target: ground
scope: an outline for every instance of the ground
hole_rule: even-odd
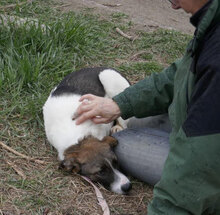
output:
[[[193,31],[189,23],[189,16],[182,11],[176,11],[172,10],[168,1],[162,0],[112,0],[107,1],[101,0],[57,0],[56,4],[50,0],[0,0],[0,15],[4,14],[21,21],[27,18],[34,18],[44,24],[48,24],[50,28],[46,34],[35,26],[25,25],[0,25],[0,133],[0,141],[18,152],[45,162],[40,164],[12,152],[0,145],[0,214],[7,215],[89,215],[101,215],[102,211],[96,197],[93,187],[77,175],[71,175],[58,169],[57,153],[50,145],[46,139],[44,129],[42,115],[42,107],[48,96],[50,91],[66,74],[75,69],[84,67],[107,65],[118,69],[133,83],[154,72],[158,72],[182,55]],[[147,205],[152,198],[152,187],[131,177],[133,188],[128,196],[118,195],[106,190],[101,186],[97,185],[101,191],[109,206],[112,215],[146,215]],[[120,35],[114,30],[117,26],[127,34],[134,36],[135,40],[128,40]],[[73,10],[80,14],[70,13],[61,13]],[[173,29],[178,31],[160,30],[160,28]],[[91,17],[90,13],[99,15]],[[20,6],[16,4],[20,1]]]
[[[190,15],[185,13],[182,9],[177,11],[172,9],[168,0],[107,0],[60,0],[63,4],[63,10],[68,11],[68,10],[79,11],[86,8],[91,8],[94,12],[102,15],[106,17],[110,14],[117,12],[120,12],[128,15],[128,19],[132,21],[139,29],[148,31],[157,28],[161,28],[172,29],[186,33],[192,34],[194,29],[189,22]]]

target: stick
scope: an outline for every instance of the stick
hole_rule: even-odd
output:
[[[50,213],[50,209],[48,208],[46,208],[43,213],[43,215],[48,215]]]
[[[23,2],[16,4],[12,4],[0,7],[0,10],[4,9],[4,10],[13,8],[17,6],[21,6],[26,3],[32,3],[32,0],[27,0],[27,2]]]
[[[64,4],[53,7],[56,9],[59,8],[67,7],[71,5],[70,2],[69,4]]]
[[[121,30],[118,28],[116,28],[116,31],[122,36],[128,39],[133,41],[134,39],[135,38],[126,34]]]
[[[139,55],[141,55],[145,53],[147,53],[147,51],[141,51],[130,57],[131,60],[135,60],[138,56],[139,58]]]
[[[16,151],[10,147],[6,145],[2,142],[0,140],[0,145],[4,148],[13,153],[29,161],[32,161],[39,164],[46,164],[46,162],[44,161],[33,158],[20,153]]]
[[[101,192],[100,191],[87,177],[81,176],[84,180],[85,180],[91,185],[92,185],[95,190],[95,193],[100,206],[101,206],[103,213],[103,215],[110,215],[110,211],[107,203],[106,202],[106,201],[103,197]]]
[[[19,175],[24,179],[26,179],[26,176],[16,165],[9,161],[5,160],[5,162],[15,170],[15,173],[16,171],[18,175]]]
[[[112,7],[118,7],[122,5],[120,4],[102,4],[103,6]]]

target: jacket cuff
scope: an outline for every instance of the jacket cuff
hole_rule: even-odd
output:
[[[128,100],[124,94],[125,93],[121,93],[116,96],[112,98],[117,104],[118,105],[121,112],[121,116],[124,120],[129,118],[133,116],[134,116],[134,114],[131,106],[129,102],[128,101]]]

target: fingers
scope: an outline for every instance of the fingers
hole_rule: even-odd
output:
[[[91,100],[93,100],[98,96],[95,96],[91,94],[85,94],[87,95],[83,95],[79,100],[80,103],[81,101],[81,103],[74,114],[74,116],[78,116],[74,118],[78,118],[77,117],[85,112],[87,112],[93,109],[94,108],[94,104],[91,103]]]
[[[97,116],[98,115],[98,111],[95,107],[94,109],[95,104],[84,102],[78,107],[78,108],[76,112],[77,117],[76,121],[76,125],[78,125],[89,119],[91,119]]]
[[[94,98],[98,97],[91,94],[86,94],[82,96],[79,101],[82,102],[84,100],[91,100],[89,101],[96,99]]]
[[[112,121],[107,118],[103,117],[95,117],[92,119],[93,123],[98,124],[105,123],[103,124],[109,123]]]
[[[73,115],[72,120],[74,120],[78,118],[83,112],[87,112],[91,110],[92,108],[92,106],[90,105],[81,104],[77,109]]]
[[[79,116],[76,120],[76,125],[78,125],[89,119],[91,119],[95,117],[94,111],[88,111],[90,112],[86,112],[83,114],[79,115]]]
[[[76,119],[76,125],[78,125],[89,119],[93,121],[93,122],[97,124],[104,123],[108,123],[110,122],[119,116],[120,116],[120,110],[118,106],[112,99],[101,97],[96,96],[89,94],[82,96],[79,101],[81,102],[74,115],[73,119]],[[96,117],[99,116],[101,117]]]
[[[92,110],[94,105],[88,102],[84,102],[81,104],[80,105],[77,109],[76,112],[77,116],[81,115],[82,113],[87,112],[91,110]]]

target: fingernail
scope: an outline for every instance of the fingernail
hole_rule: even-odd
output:
[[[79,116],[77,112],[76,111],[73,115],[72,120],[74,120],[78,118],[78,116]]]

